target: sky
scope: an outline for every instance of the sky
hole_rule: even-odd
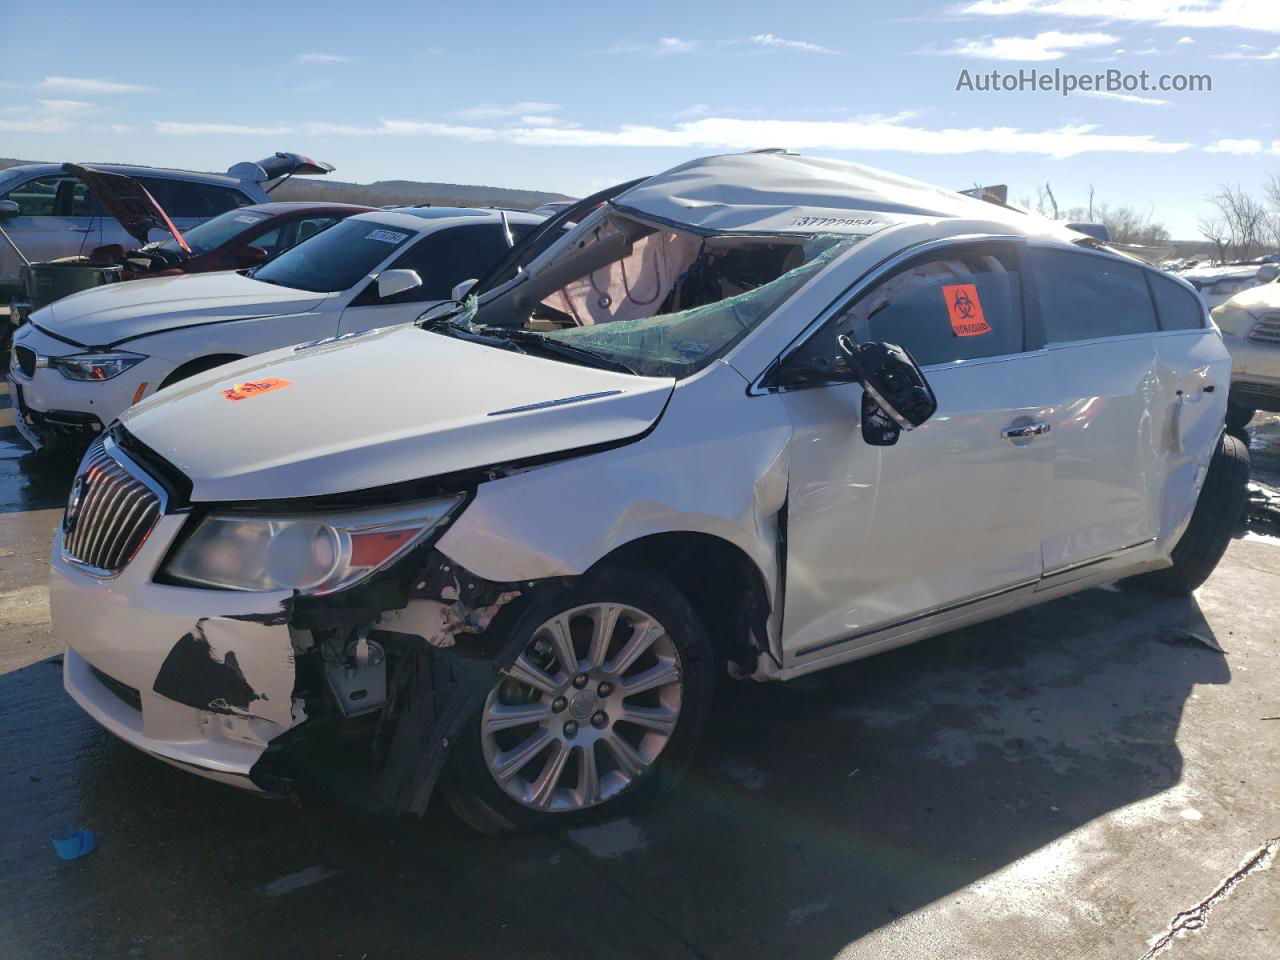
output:
[[[236,5],[175,4],[104,15],[100,2],[9,4],[2,15],[8,41],[0,65],[0,156],[57,161],[113,161],[216,171],[284,149],[329,161],[341,180],[413,179],[549,190],[576,196],[705,155],[771,146],[852,160],[957,189],[1006,182],[1012,199],[1031,197],[1047,181],[1063,207],[1086,204],[1090,184],[1098,201],[1133,206],[1168,226],[1176,239],[1195,239],[1208,192],[1223,183],[1259,192],[1268,175],[1280,174],[1280,0],[899,0],[895,3],[653,0],[643,5],[558,0],[554,4],[311,1],[236,15]],[[1031,71],[1090,74],[1209,75],[1211,91],[981,91],[978,76]]]

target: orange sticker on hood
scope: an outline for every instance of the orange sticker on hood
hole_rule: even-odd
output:
[[[942,285],[942,291],[953,333],[960,337],[978,336],[991,332],[992,328],[986,321],[976,285],[972,284]]]
[[[238,401],[264,393],[288,387],[292,385],[291,381],[275,377],[268,377],[239,384],[231,388],[222,390],[223,395],[229,400]]]

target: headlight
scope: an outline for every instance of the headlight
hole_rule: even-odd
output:
[[[126,352],[86,354],[61,357],[49,357],[49,366],[55,367],[68,379],[80,381],[101,381],[110,380],[147,358],[145,356]]]
[[[166,573],[175,579],[195,585],[247,591],[293,590],[305,594],[325,594],[348,588],[395,560],[437,528],[464,499],[456,496],[400,506],[332,515],[258,516],[223,513],[208,515],[167,565]]]

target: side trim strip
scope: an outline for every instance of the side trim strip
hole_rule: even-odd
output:
[[[1040,582],[1040,578],[1033,578],[996,591],[946,605],[925,612],[873,627],[839,639],[822,641],[796,651],[796,657],[805,656],[860,639],[905,626],[978,603],[1020,591]]]
[[[579,395],[572,396],[554,400],[538,402],[490,412],[486,415],[491,417],[538,410],[562,406],[621,394],[622,389],[615,389]]]

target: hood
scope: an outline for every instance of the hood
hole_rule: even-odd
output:
[[[63,171],[84,181],[109,212],[140,245],[146,245],[151,229],[162,229],[169,233],[183,250],[190,254],[189,247],[166,213],[138,180],[122,174],[105,172],[88,166],[66,163],[62,167]]]
[[[1246,279],[1256,275],[1262,264],[1238,264],[1198,268],[1177,272],[1176,276],[1199,287],[1212,284],[1220,280],[1241,278]]]
[[[1237,294],[1228,300],[1224,306],[1231,306],[1242,309],[1255,316],[1260,316],[1263,312],[1280,310],[1280,280],[1252,287]],[[1217,309],[1213,314],[1217,317]]]
[[[633,438],[647,431],[659,418],[675,384],[673,379],[639,377],[565,363],[460,340],[406,325],[273,352],[223,367],[168,388],[126,411],[121,422],[134,436],[184,473],[193,485],[193,501],[275,500],[343,493],[507,463]]]
[[[45,331],[83,346],[112,345],[167,330],[220,321],[306,312],[321,303],[327,295],[260,282],[233,271],[144,279],[100,286],[57,300],[32,315],[32,322]]]

